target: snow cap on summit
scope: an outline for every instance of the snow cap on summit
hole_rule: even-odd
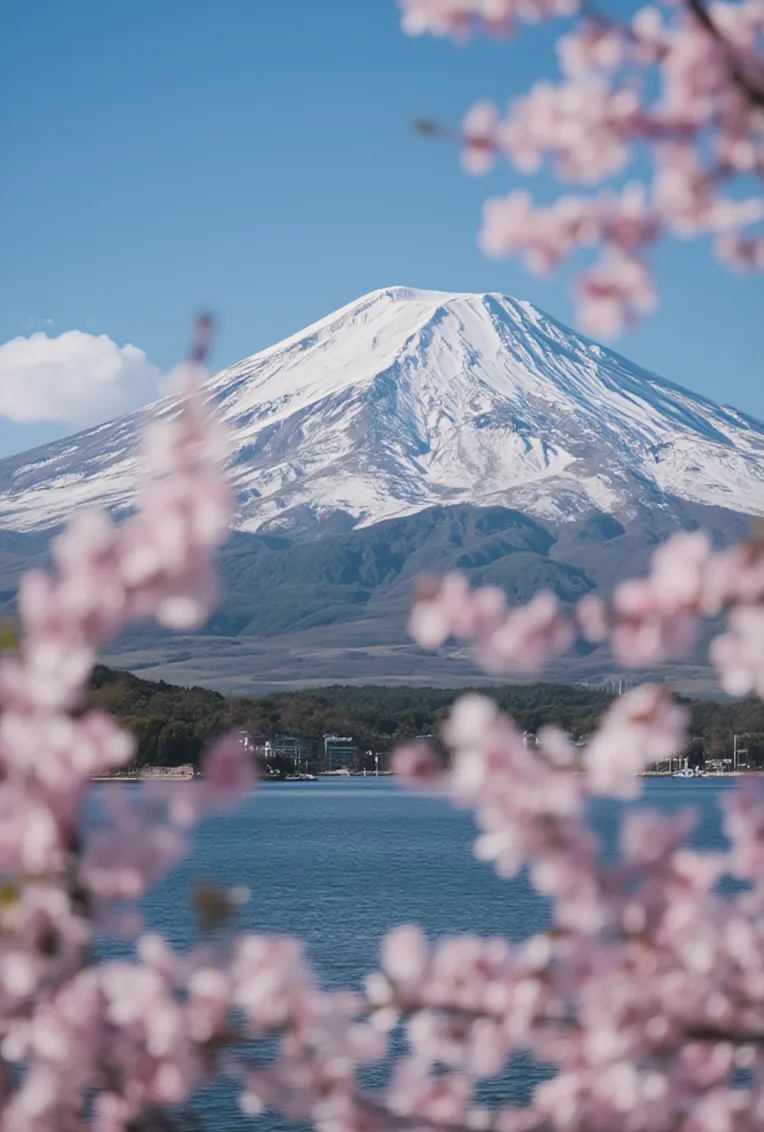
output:
[[[637,504],[662,507],[671,497],[764,515],[764,424],[664,380],[573,331],[529,303],[502,295],[431,291],[397,286],[370,292],[279,343],[220,372],[208,385],[231,435],[232,469],[240,494],[237,526],[246,530],[275,529],[320,533],[327,519],[349,527],[452,503],[509,506],[549,522],[564,522],[596,509],[627,518]],[[50,526],[84,502],[128,508],[133,491],[135,438],[147,416],[173,410],[167,401],[20,457],[0,461],[0,523],[9,528]]]

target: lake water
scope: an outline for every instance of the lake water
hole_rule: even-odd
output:
[[[151,894],[145,906],[150,924],[183,949],[195,939],[190,897],[193,885],[203,878],[225,886],[246,885],[252,896],[239,915],[242,929],[300,935],[305,940],[310,960],[327,986],[353,986],[377,964],[379,938],[394,924],[414,921],[432,936],[465,931],[505,935],[517,940],[544,927],[548,910],[523,878],[509,883],[497,879],[489,865],[475,861],[470,851],[475,832],[471,815],[451,808],[446,802],[404,791],[392,779],[367,777],[266,784],[233,813],[206,820],[197,833],[190,857]],[[717,800],[722,791],[734,788],[734,780],[646,780],[644,802],[665,811],[693,804],[701,815],[695,844],[708,850],[723,844]],[[298,1127],[276,1118],[245,1119],[238,1114],[230,1089],[207,1089],[194,1104],[208,1132],[257,1128],[267,1132]],[[522,1098],[539,1075],[534,1066],[523,1063],[499,1089],[504,1097]],[[597,805],[591,819],[605,841],[612,844],[621,806],[608,800]],[[107,785],[98,790],[135,788]]]

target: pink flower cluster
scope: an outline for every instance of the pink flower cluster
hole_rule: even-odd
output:
[[[500,155],[522,174],[537,174],[548,162],[559,181],[586,186],[617,177],[621,184],[611,193],[560,196],[552,205],[541,206],[524,190],[486,201],[480,240],[487,255],[521,255],[528,269],[539,274],[554,270],[581,249],[600,248],[602,253],[577,281],[581,320],[592,333],[611,336],[655,307],[658,299],[644,251],[664,237],[713,236],[718,257],[741,269],[760,269],[764,263],[764,235],[748,229],[764,218],[761,194],[750,195],[751,184],[764,175],[764,11],[759,0],[712,4],[664,2],[641,9],[623,23],[585,5],[481,0],[402,0],[405,31],[465,37],[474,26],[498,33],[509,30],[515,22],[582,13],[578,27],[558,40],[561,82],[540,81],[509,105],[505,118],[490,102],[477,102],[463,119],[459,135],[466,170],[482,174]],[[650,169],[644,179],[621,183],[631,166]]]
[[[209,753],[206,789],[146,790],[137,805],[123,794],[110,797],[110,821],[81,842],[81,808],[94,776],[126,765],[133,755],[133,741],[108,714],[82,709],[97,652],[129,623],[152,615],[165,625],[192,627],[203,623],[215,602],[212,554],[228,533],[232,498],[222,467],[222,436],[208,413],[200,383],[202,368],[196,361],[182,371],[182,389],[174,415],[155,424],[147,439],[146,477],[136,515],[118,528],[105,512],[82,512],[53,543],[54,574],[34,570],[23,577],[19,592],[19,649],[0,657],[0,1128],[4,1132],[48,1132],[92,1126],[84,1117],[88,1097],[104,1072],[102,1057],[114,1036],[111,1065],[120,1065],[121,1052],[109,1017],[111,992],[119,987],[119,967],[91,968],[89,954],[95,930],[137,930],[141,919],[119,905],[136,900],[184,850],[184,835],[204,806],[237,797],[252,783],[251,756],[232,740],[223,740]],[[126,1128],[137,1112],[178,1090],[176,1077],[156,1062],[163,1084],[117,1101],[104,1094],[102,1128]],[[161,1004],[148,975],[136,968],[126,995],[135,1011],[150,1013]],[[140,1063],[138,1034],[131,1034],[133,1060]],[[118,1071],[129,1076],[127,1062]]]
[[[39,993],[33,1017],[19,1021],[3,1042],[3,1060],[28,1066],[27,1076],[4,1098],[0,1126],[4,1132],[73,1129],[105,1132],[174,1127],[170,1114],[183,1106],[202,1084],[223,1071],[241,1079],[243,1109],[253,1115],[267,1107],[279,1107],[293,1117],[314,1117],[356,1105],[353,1069],[383,1054],[385,1037],[367,1021],[357,1021],[362,1005],[358,996],[322,993],[306,968],[298,942],[286,938],[242,935],[217,953],[201,946],[184,956],[173,953],[159,936],[145,935],[139,939],[137,961],[118,961],[83,967],[51,993]],[[231,1046],[249,1047],[250,1053],[283,1034],[278,1055],[264,1069],[234,1055]],[[166,1124],[153,1119],[166,1111]]]
[[[535,888],[552,901],[551,930],[513,948],[505,941],[460,937],[430,946],[414,928],[397,929],[383,949],[383,973],[370,977],[366,991],[381,1025],[403,1024],[411,1053],[394,1075],[389,1102],[394,1111],[437,1127],[484,1128],[504,1132],[609,1129],[753,1132],[764,1120],[764,795],[761,780],[750,780],[724,800],[728,850],[700,853],[687,847],[695,822],[691,811],[669,817],[639,807],[627,812],[620,829],[620,860],[609,865],[586,820],[588,801],[599,793],[634,799],[640,792],[640,774],[652,764],[680,756],[688,744],[688,714],[661,685],[643,684],[617,698],[588,742],[577,745],[557,727],[543,727],[533,747],[488,698],[471,695],[458,700],[441,731],[451,762],[449,766],[422,743],[398,751],[396,770],[414,786],[435,791],[475,811],[479,832],[474,852],[508,877],[527,869]],[[718,552],[703,533],[677,535],[655,553],[648,577],[620,583],[609,606],[591,594],[569,614],[549,595],[539,595],[525,608],[510,609],[492,586],[471,592],[459,574],[423,583],[411,616],[412,635],[426,647],[438,647],[451,637],[476,643],[478,657],[489,669],[534,672],[580,634],[597,643],[609,639],[620,660],[639,665],[685,654],[694,644],[699,620],[727,614],[727,626],[710,648],[723,685],[734,694],[762,693],[764,626],[764,548],[759,538]],[[556,1067],[555,1077],[536,1087],[531,1105],[488,1110],[480,1102],[479,1084],[522,1051]],[[727,875],[745,881],[743,889],[722,895],[717,885]]]
[[[576,638],[572,620],[564,612],[558,598],[550,591],[542,591],[526,606],[509,608],[503,592],[497,587],[487,586],[471,592],[464,576],[455,572],[438,579],[422,579],[419,589],[420,597],[413,606],[409,621],[409,634],[424,648],[439,648],[450,638],[476,642],[480,665],[488,672],[498,674],[504,671],[538,672],[550,658],[568,651]]]
[[[450,35],[460,39],[468,38],[473,30],[480,28],[499,35],[511,33],[517,22],[534,23],[547,18],[571,15],[580,9],[579,0],[397,0],[403,11],[403,28],[408,34],[417,35],[428,33],[440,36]]]
[[[381,972],[367,979],[367,996],[380,1029],[403,1024],[411,1053],[396,1068],[389,1090],[389,1109],[415,1124],[516,1132],[527,1130],[626,1128],[644,1132],[674,1128],[689,1132],[756,1128],[761,1123],[764,1019],[764,896],[761,870],[750,872],[751,853],[762,853],[762,790],[727,808],[735,856],[695,853],[684,846],[693,821],[636,810],[623,823],[619,863],[597,864],[598,848],[577,819],[587,788],[540,758],[534,770],[537,786],[515,803],[499,769],[498,781],[471,776],[470,797],[481,815],[488,811],[513,841],[511,870],[527,863],[535,884],[554,898],[551,930],[520,944],[465,935],[431,945],[413,925],[394,930],[384,942]],[[557,1067],[556,1076],[537,1086],[530,1106],[489,1109],[478,1101],[480,1080],[493,1077],[521,1050]],[[485,729],[468,736],[473,749],[457,748],[447,790],[459,802],[464,801],[462,759],[480,759],[497,739],[520,756],[517,739],[494,713]],[[753,890],[731,898],[718,895],[715,884],[726,870],[755,878]],[[734,1081],[741,1071],[747,1072],[749,1088]]]
[[[648,577],[624,581],[615,588],[610,609],[595,595],[587,595],[571,613],[564,609],[554,594],[544,590],[525,606],[508,607],[501,591],[489,586],[471,592],[463,576],[456,573],[425,581],[412,611],[408,628],[413,638],[425,648],[439,648],[450,638],[475,643],[479,663],[492,674],[510,671],[531,674],[539,672],[547,661],[567,651],[579,636],[598,644],[609,638],[618,661],[638,668],[685,656],[694,644],[701,621],[729,611],[726,631],[712,642],[711,655],[724,689],[735,695],[760,694],[764,683],[764,656],[762,652],[762,604],[764,600],[764,544],[755,540],[716,552],[705,532],[676,534],[655,552]]]

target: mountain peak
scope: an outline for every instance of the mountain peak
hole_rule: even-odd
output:
[[[495,293],[440,292],[393,286],[370,292],[279,343],[215,375],[208,385],[233,440],[232,466],[241,494],[237,524],[244,529],[283,529],[319,534],[325,521],[366,525],[436,505],[462,503],[511,507],[559,523],[593,510],[628,517],[638,505],[664,506],[671,496],[752,514],[764,514],[764,424],[658,378],[564,326],[529,303]],[[101,502],[123,509],[131,503],[136,432],[153,409],[147,409],[27,455],[0,461],[0,524],[24,529],[51,525],[79,504]]]

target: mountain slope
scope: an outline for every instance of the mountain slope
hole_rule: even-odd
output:
[[[201,634],[177,639],[148,625],[127,636],[109,658],[116,664],[185,683],[244,690],[267,687],[291,687],[330,682],[404,682],[461,685],[482,679],[470,649],[449,645],[434,654],[413,644],[405,632],[413,584],[422,571],[464,571],[471,585],[499,585],[513,603],[526,602],[542,588],[551,588],[566,602],[576,601],[592,588],[606,595],[618,579],[644,571],[653,547],[678,529],[704,528],[722,545],[745,536],[749,524],[743,515],[681,502],[670,509],[640,508],[626,527],[602,513],[566,523],[555,532],[540,522],[504,507],[476,508],[466,505],[432,508],[343,534],[302,542],[243,532],[233,536],[222,555],[223,602]],[[608,679],[620,674],[607,647],[585,648],[550,665],[544,677],[555,680]],[[715,686],[702,646],[688,663],[653,670],[650,676],[670,680],[685,689],[704,693]]]
[[[438,507],[341,534],[301,542],[270,534],[235,532],[221,552],[223,601],[201,632],[177,636],[148,623],[137,627],[109,649],[107,662],[184,684],[250,692],[262,688],[306,686],[337,681],[441,684],[456,686],[482,680],[469,649],[449,645],[435,655],[414,645],[407,637],[406,626],[413,582],[422,571],[464,570],[471,584],[501,585],[512,602],[524,602],[546,586],[570,603],[594,588],[606,594],[618,578],[642,572],[655,545],[679,529],[705,528],[722,545],[745,536],[749,521],[733,512],[676,502],[672,508],[639,508],[627,526],[604,514],[593,514],[551,529],[543,523],[506,508]],[[18,572],[30,565],[45,566],[48,558],[46,533],[0,531],[0,619],[14,616]],[[583,649],[551,665],[544,677],[557,680],[606,680],[622,675],[605,646]],[[694,660],[650,673],[688,691],[706,693],[716,686],[701,649]]]
[[[232,467],[240,490],[237,528],[317,536],[445,505],[503,506],[552,523],[571,522],[592,510],[630,519],[640,506],[664,506],[674,498],[750,514],[764,514],[764,423],[662,380],[573,332],[527,303],[499,296],[416,291],[398,287],[371,293],[286,340],[214,376],[209,390],[233,437]],[[25,455],[0,461],[0,525],[18,530],[52,526],[82,503],[103,503],[120,510],[131,506],[137,434],[149,415],[174,411],[171,399]]]

